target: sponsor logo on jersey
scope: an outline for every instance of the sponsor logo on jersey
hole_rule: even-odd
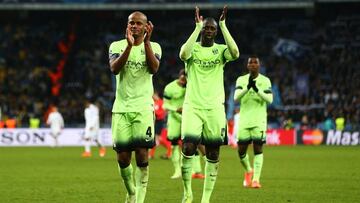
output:
[[[214,68],[221,63],[220,59],[213,60],[209,61],[205,61],[198,59],[194,59],[194,64],[197,64],[199,67],[204,68]]]
[[[146,67],[146,61],[132,61],[128,60],[126,63],[126,66],[131,69],[140,69]]]

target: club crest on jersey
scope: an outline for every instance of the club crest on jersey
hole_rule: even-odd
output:
[[[218,53],[218,49],[213,49],[212,51],[214,55],[217,55]]]
[[[142,48],[141,51],[141,55],[145,55],[145,52]]]

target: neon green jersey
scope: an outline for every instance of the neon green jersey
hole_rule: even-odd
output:
[[[256,87],[259,89],[257,94],[252,88],[245,93],[243,97],[241,97],[240,102],[239,126],[239,128],[246,128],[259,127],[265,131],[267,127],[267,103],[259,94],[260,92],[266,95],[272,95],[271,88],[271,83],[269,78],[261,74],[260,74],[254,79],[256,82]],[[249,79],[250,74],[246,74],[246,75],[238,77],[236,84],[236,89],[246,89]]]
[[[224,105],[225,94],[224,91],[224,80],[223,76],[225,63],[229,61],[224,57],[224,53],[228,46],[219,44],[214,43],[214,45],[210,47],[202,47],[198,41],[194,46],[189,59],[185,61],[185,68],[187,76],[187,89],[184,104],[189,105],[195,108],[202,109],[211,109],[219,107]]]
[[[181,114],[175,111],[177,110],[177,109],[182,107],[183,105],[185,96],[186,88],[181,86],[178,84],[178,80],[174,80],[165,87],[164,94],[164,108],[169,111],[169,116],[171,116],[176,119],[181,120]]]
[[[153,98],[152,100],[153,90],[152,75],[149,71],[146,61],[146,57],[145,52],[144,43],[137,46],[133,46],[130,53],[127,61],[125,65],[116,76],[116,97],[113,106],[112,112],[139,112],[145,110],[153,110]],[[125,39],[120,41],[116,41],[111,44],[109,50],[109,56],[111,57],[117,54],[120,55],[123,53],[127,45],[127,40]],[[153,51],[157,56],[161,57],[161,48],[159,44],[151,41],[151,46]]]

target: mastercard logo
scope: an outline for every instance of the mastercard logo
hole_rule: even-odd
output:
[[[306,130],[303,132],[302,139],[304,144],[307,145],[320,145],[323,141],[324,137],[322,131],[318,130]]]

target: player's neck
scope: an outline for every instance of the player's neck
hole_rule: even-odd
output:
[[[134,38],[134,46],[137,46],[143,43],[143,38],[141,37],[137,37],[139,38]]]
[[[201,39],[201,46],[205,47],[209,47],[213,46],[214,42],[214,40],[213,39],[209,40],[205,38],[206,39],[202,38]]]
[[[257,78],[259,74],[259,72],[253,72],[255,73],[250,73],[250,74],[253,78]]]

